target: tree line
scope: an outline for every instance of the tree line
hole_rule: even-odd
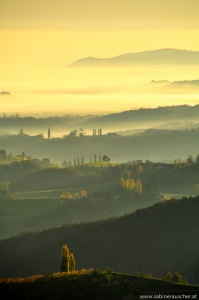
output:
[[[62,162],[62,167],[65,168],[69,167],[82,165],[87,164],[85,161],[85,160],[84,156],[80,156],[82,157],[75,157],[73,160],[65,161]],[[92,156],[90,156],[90,160],[89,163],[91,164],[93,163],[108,162],[112,159],[106,155],[99,155],[95,154]]]
[[[133,191],[137,192],[142,193],[143,189],[142,181],[139,179],[135,180],[134,178],[127,178],[125,181],[124,177],[121,177],[120,182],[120,186],[122,191],[126,191],[130,192]]]

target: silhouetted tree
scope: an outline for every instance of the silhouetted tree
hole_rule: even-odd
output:
[[[192,155],[189,155],[187,159],[187,163],[190,165],[194,164],[193,163],[193,159]]]
[[[86,133],[81,127],[79,130],[79,137],[83,137],[87,134]]]
[[[78,131],[76,129],[74,130],[69,133],[69,137],[77,137],[78,135]]]
[[[5,161],[7,157],[7,154],[5,150],[0,150],[0,161]]]
[[[23,151],[21,155],[21,160],[24,161],[25,157],[25,153]]]
[[[102,160],[103,161],[109,162],[111,160],[107,155],[103,155]]]
[[[68,167],[68,165],[69,165],[67,161],[63,161],[62,164],[63,169],[64,168]]]

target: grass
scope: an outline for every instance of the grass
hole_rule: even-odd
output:
[[[185,285],[178,284],[155,279],[141,278],[136,276],[117,273],[109,271],[85,270],[69,273],[57,273],[49,275],[39,275],[26,278],[22,278],[4,279],[0,280],[0,287],[3,294],[9,299],[19,299],[21,300],[26,299],[30,300],[45,299],[51,300],[62,299],[69,299],[73,300],[84,299],[96,299],[100,300],[111,299],[139,299],[139,296],[144,294],[151,295],[157,294],[174,295],[184,294],[185,295],[199,295],[199,286]]]

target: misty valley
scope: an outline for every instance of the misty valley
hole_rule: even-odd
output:
[[[25,277],[40,274],[64,274],[59,272],[60,248],[65,244],[71,248],[76,258],[76,270],[86,269],[89,271],[74,271],[67,276],[77,276],[77,280],[84,280],[85,273],[101,282],[106,275],[113,279],[116,273],[108,271],[107,275],[101,271],[95,274],[95,270],[108,268],[124,274],[137,274],[136,277],[124,277],[129,283],[129,293],[136,294],[134,279],[138,278],[153,281],[139,282],[142,288],[146,284],[148,291],[156,284],[155,280],[172,281],[170,274],[182,285],[181,289],[189,288],[189,294],[194,291],[192,284],[198,284],[198,254],[199,246],[197,237],[199,226],[198,220],[199,188],[199,127],[198,122],[199,106],[185,106],[160,107],[152,109],[141,109],[101,116],[70,116],[43,118],[12,116],[3,116],[0,120],[2,132],[0,138],[0,209],[1,213],[0,224],[0,274],[1,278],[12,277]],[[31,277],[30,282],[36,286],[39,280],[45,280],[56,286],[57,275],[47,278]],[[16,287],[24,286],[24,294],[28,288],[26,281],[18,281]],[[119,292],[124,283],[122,278],[116,279]],[[52,136],[56,132],[64,132],[63,136]],[[2,288],[6,288],[4,278],[0,283]],[[177,293],[177,289],[169,286],[173,293]],[[59,277],[61,281],[65,282],[66,277]],[[183,265],[185,258],[189,263]],[[181,275],[187,280],[179,279]],[[15,251],[11,253],[13,246]],[[158,287],[162,288],[158,281]]]
[[[41,66],[40,71],[32,74],[31,81],[19,79],[18,85],[11,81],[3,86],[0,95],[1,108],[0,127],[0,288],[9,299],[31,300],[82,299],[116,300],[141,299],[139,295],[163,293],[176,299],[180,295],[191,296],[185,299],[196,299],[199,292],[199,244],[198,240],[199,224],[198,212],[199,208],[199,82],[198,78],[199,52],[169,48],[131,53],[104,59],[89,57],[78,60],[61,68],[56,66],[48,75],[45,66]]]
[[[199,38],[199,0],[138,0],[36,0],[32,1],[18,0],[0,1],[0,295],[1,299],[20,300],[199,300],[199,295]]]

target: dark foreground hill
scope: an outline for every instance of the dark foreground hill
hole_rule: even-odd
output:
[[[69,247],[74,254],[76,259],[77,269],[88,268],[105,268],[110,267],[116,271],[134,274],[140,271],[146,273],[150,273],[157,277],[162,277],[168,272],[180,272],[189,283],[199,283],[199,241],[198,237],[199,227],[199,220],[198,216],[199,206],[199,197],[189,199],[168,201],[167,203],[160,203],[145,209],[136,211],[135,213],[116,219],[71,226],[65,226],[37,233],[30,233],[20,237],[11,238],[0,242],[0,276],[4,277],[29,276],[37,274],[47,274],[59,271],[61,258],[61,248],[65,243]]]
[[[2,293],[6,299],[35,300],[50,300],[62,299],[66,300],[68,299],[72,300],[89,299],[107,300],[112,299],[116,300],[123,299],[141,299],[142,296],[147,295],[158,295],[160,294],[176,296],[175,300],[180,295],[184,295],[184,299],[191,299],[187,297],[199,295],[199,286],[182,285],[164,281],[144,278],[110,272],[99,272],[95,270],[86,270],[78,273],[58,273],[47,276],[40,275],[29,278],[12,279],[0,281],[0,288]]]

